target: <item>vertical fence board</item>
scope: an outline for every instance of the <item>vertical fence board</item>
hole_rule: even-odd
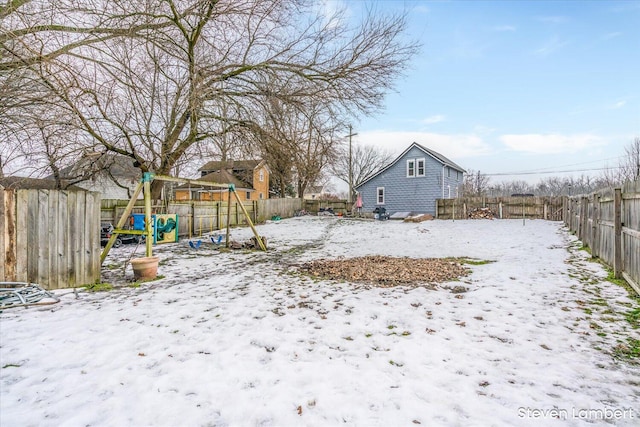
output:
[[[4,190],[4,188],[0,186],[0,249],[2,249],[2,253],[0,253],[0,281],[7,281],[6,277],[8,277],[6,265],[6,260],[8,257],[9,246],[7,242],[8,238],[7,215],[6,216],[7,206],[6,196],[9,192]]]
[[[47,287],[50,289],[56,289],[60,287],[59,278],[57,273],[59,265],[58,264],[58,246],[60,235],[64,233],[64,229],[58,224],[59,198],[60,191],[49,191],[47,199],[47,206],[46,211],[48,218],[48,227],[47,234],[43,237],[48,240],[49,255],[48,262],[48,271],[47,276],[48,282]]]
[[[16,281],[24,282],[29,281],[30,273],[29,275],[28,249],[27,251],[29,229],[27,225],[31,221],[35,221],[35,216],[29,210],[29,192],[26,190],[18,190],[16,193],[16,265]]]
[[[640,183],[625,185],[625,193],[619,189],[608,189],[599,191],[590,197],[572,197],[567,202],[567,216],[565,222],[571,231],[576,232],[585,245],[589,246],[593,255],[612,267],[617,278],[624,278],[640,295]],[[593,231],[584,230],[586,221],[590,221],[588,229]],[[588,199],[589,203],[584,202]]]
[[[88,257],[89,264],[89,268],[84,284],[96,283],[100,280],[101,266],[100,257],[101,253],[100,246],[100,236],[99,232],[100,228],[101,198],[100,193],[94,192],[87,192],[87,203],[85,204],[85,208],[88,212],[91,221],[89,223],[87,233],[90,237],[90,243],[89,247],[90,253]]]
[[[16,262],[16,235],[15,190],[6,190],[0,187],[0,252],[0,281],[16,281],[16,271],[17,267]]]

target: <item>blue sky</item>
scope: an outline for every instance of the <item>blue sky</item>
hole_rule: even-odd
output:
[[[352,17],[357,18],[365,7],[373,5],[379,11],[410,11],[409,37],[422,43],[421,53],[415,58],[405,76],[397,81],[397,93],[388,94],[385,111],[355,124],[355,141],[380,146],[400,154],[413,140],[440,152],[465,168],[492,174],[518,172],[596,169],[616,165],[627,144],[640,134],[640,1],[384,1],[328,0],[329,7],[346,7]],[[534,182],[546,176],[598,175],[600,170],[553,174],[492,176],[494,182],[516,179]]]

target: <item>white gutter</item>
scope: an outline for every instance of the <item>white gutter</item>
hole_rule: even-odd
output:
[[[442,173],[442,199],[445,199],[445,189],[444,185],[445,175],[445,169],[446,165],[443,164]]]

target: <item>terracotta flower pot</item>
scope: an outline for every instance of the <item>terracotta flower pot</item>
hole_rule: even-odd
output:
[[[158,268],[159,260],[158,256],[135,258],[130,261],[133,269],[134,275],[135,280],[147,280],[156,278]]]

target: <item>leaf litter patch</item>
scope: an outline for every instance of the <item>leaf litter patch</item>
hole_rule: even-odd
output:
[[[399,286],[428,287],[433,284],[455,281],[469,274],[470,270],[463,265],[460,260],[449,258],[419,258],[376,256],[364,256],[366,257],[349,258],[330,260],[321,259],[302,264],[300,270],[311,276],[318,278],[366,284],[384,288]]]

